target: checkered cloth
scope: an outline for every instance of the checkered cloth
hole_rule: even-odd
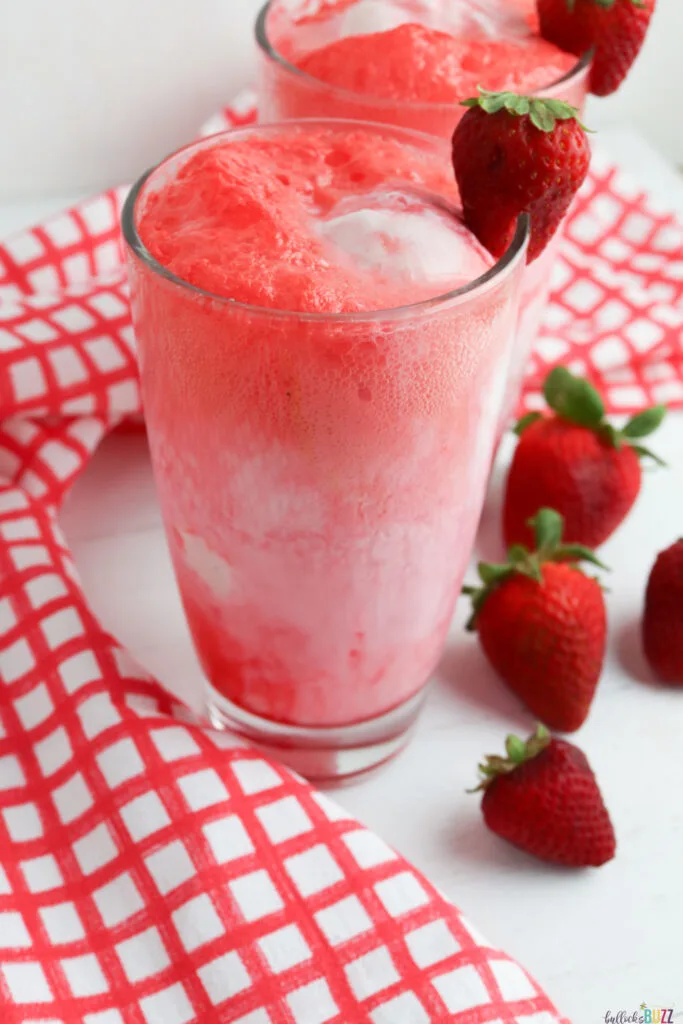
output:
[[[315,1024],[429,1024],[559,1024],[561,1019],[545,994],[521,967],[486,942],[432,885],[391,849],[326,798],[276,764],[193,721],[103,630],[86,603],[56,519],[65,492],[106,433],[141,409],[117,223],[123,192],[113,190],[10,240],[0,250],[0,1016],[2,1024]],[[673,220],[598,159],[569,229],[560,264],[558,283],[531,371],[527,398],[532,404],[540,370],[559,358],[587,371],[606,389],[611,408],[627,411],[653,401],[683,402],[683,262],[681,233]],[[230,123],[250,121],[253,108],[244,102],[227,117]]]

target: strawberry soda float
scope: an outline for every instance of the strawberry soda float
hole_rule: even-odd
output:
[[[478,89],[535,94],[562,100],[583,109],[591,63],[540,37],[535,0],[271,0],[262,11],[255,28],[260,51],[259,84],[259,113],[264,122],[318,116],[363,119],[399,125],[449,139],[464,111],[459,102],[476,95]],[[517,405],[526,366],[548,301],[552,270],[561,236],[557,235],[540,259],[527,268],[522,288],[521,313],[505,398],[502,402],[499,435],[508,423]]]
[[[313,121],[227,132],[181,150],[142,179],[128,197],[124,217],[146,418],[158,490],[176,575],[195,644],[209,682],[207,699],[212,720],[262,744],[309,776],[333,778],[362,771],[399,750],[416,715],[426,683],[440,656],[478,523],[511,352],[527,238],[525,218],[503,259],[495,261],[463,225],[453,205],[457,197],[446,143],[389,126]]]
[[[260,50],[259,109],[262,121],[321,116],[369,120],[399,125],[450,139],[461,112],[459,102],[476,94],[479,86],[491,91],[509,91],[555,97],[582,108],[590,64],[540,37],[534,0],[272,0],[262,9],[255,31]]]

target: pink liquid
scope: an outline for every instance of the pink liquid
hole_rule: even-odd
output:
[[[450,210],[459,195],[449,161],[403,147],[392,138],[378,139],[359,128],[341,133],[322,129],[293,136],[285,131],[198,150],[180,169],[176,178],[148,199],[140,225],[141,235],[153,256],[185,281],[219,295],[261,307],[313,313],[338,313],[385,309],[420,301],[468,283],[492,267],[494,260]],[[411,273],[401,229],[405,228],[415,258],[431,257],[430,246],[441,243],[448,248],[443,271]],[[417,217],[416,223],[404,225],[405,217]],[[375,254],[366,248],[374,243],[379,248]]]
[[[575,81],[555,86],[576,67],[576,58],[540,37],[534,0],[272,0],[263,28],[260,109],[263,121],[312,116],[353,117],[407,126],[449,138],[462,111],[458,102],[477,93],[478,85],[493,91],[510,90],[519,92],[551,94],[570,101],[581,96]]]
[[[397,313],[368,312],[443,294],[486,271],[492,261],[447,207],[453,191],[446,147],[379,129],[346,128],[291,127],[231,134],[156,172],[150,190],[138,200],[140,235],[153,257],[185,281],[226,299],[210,298],[167,280],[138,260],[131,260],[133,306],[140,352],[146,415],[159,493],[178,581],[197,650],[213,688],[240,707],[271,720],[310,726],[345,725],[373,718],[405,702],[423,687],[440,655],[480,515],[510,353],[521,259],[470,295]]]
[[[476,94],[479,84],[493,91],[531,92],[563,77],[575,65],[575,58],[539,36],[533,0],[508,0],[493,4],[443,3],[438,7],[416,3],[391,3],[363,0],[354,4],[337,4],[299,22],[300,34],[314,41],[317,30],[321,39],[339,32],[341,37],[309,50],[301,49],[296,30],[291,38],[282,40],[294,64],[313,77],[346,90],[399,101],[434,103],[453,103]],[[382,24],[400,19],[401,24],[381,29]]]

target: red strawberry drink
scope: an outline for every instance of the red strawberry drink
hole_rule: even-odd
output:
[[[585,94],[588,66],[582,60],[540,37],[534,0],[271,0],[257,22],[257,37],[261,51],[259,108],[263,121],[315,116],[348,117],[401,125],[450,139],[460,113],[458,102],[476,94],[478,88],[550,95],[581,107]]]
[[[347,122],[311,122],[234,131],[190,146],[162,164],[132,190],[124,216],[147,423],[159,495],[180,590],[199,656],[210,683],[208,700],[213,719],[263,742],[309,775],[332,776],[363,770],[397,750],[417,712],[420,694],[441,653],[478,522],[508,365],[527,238],[522,223],[506,255],[496,264],[452,209],[456,192],[446,144],[399,129]]]
[[[350,117],[401,125],[449,139],[463,113],[460,101],[477,94],[477,88],[542,95],[564,100],[581,110],[585,99],[590,64],[540,37],[534,0],[271,0],[259,19],[256,30],[261,52],[259,100],[260,117],[266,121],[315,116]],[[525,274],[519,329],[499,429],[505,428],[517,405],[525,368],[537,335],[549,294],[551,273],[559,238]]]

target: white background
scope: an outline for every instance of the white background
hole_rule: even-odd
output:
[[[189,138],[200,122],[253,76],[252,24],[262,0],[0,0],[0,198],[83,189],[92,190],[136,177],[148,165]],[[658,10],[640,61],[618,97],[594,102],[586,118],[592,126],[629,121],[667,156],[683,165],[683,121],[676,105],[683,92],[683,4],[678,0],[658,0]]]

